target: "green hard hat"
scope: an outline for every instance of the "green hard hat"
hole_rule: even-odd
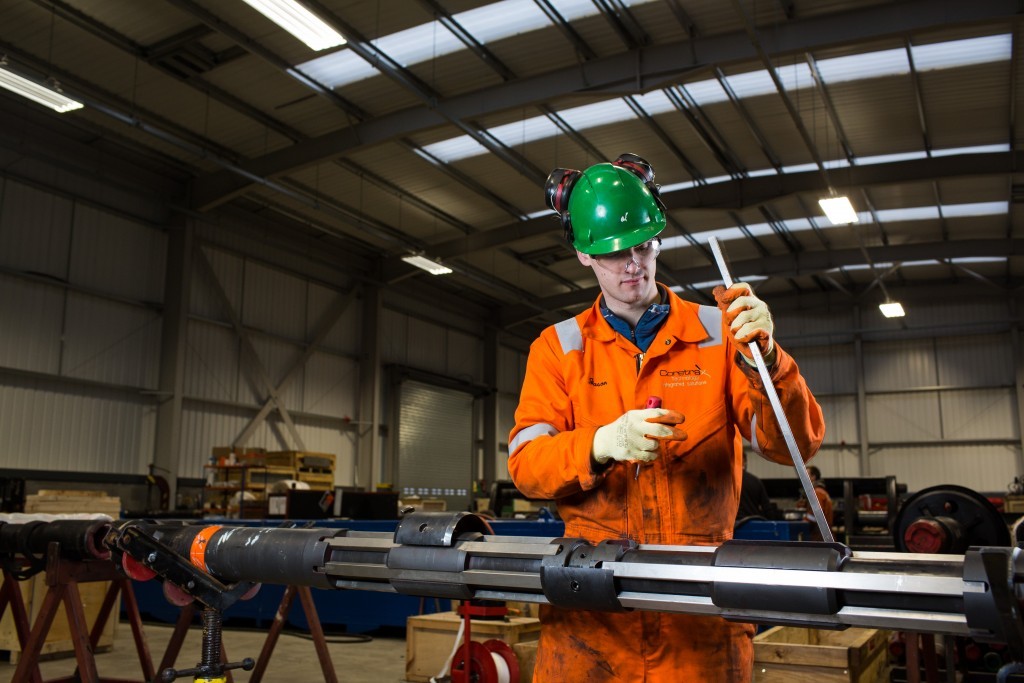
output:
[[[573,235],[572,246],[580,252],[591,255],[602,255],[633,247],[656,237],[666,226],[665,214],[648,185],[631,170],[612,163],[600,163],[586,169],[576,181],[569,196],[568,209]]]

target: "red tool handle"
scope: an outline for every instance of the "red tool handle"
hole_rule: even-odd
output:
[[[662,401],[661,397],[655,396],[650,396],[647,400],[645,407],[646,409],[655,408],[662,408]]]

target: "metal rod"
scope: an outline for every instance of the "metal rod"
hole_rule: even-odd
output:
[[[790,425],[786,416],[757,342],[752,340],[748,345],[760,376],[774,414],[778,422],[804,492],[822,538],[825,542],[834,542],[834,538],[817,497]],[[731,287],[734,283],[728,269],[721,245],[716,237],[711,237],[708,242],[726,287]],[[756,434],[751,434],[751,439],[756,441]]]

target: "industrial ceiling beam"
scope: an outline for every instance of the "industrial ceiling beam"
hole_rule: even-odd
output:
[[[440,100],[433,106],[423,104],[368,120],[241,163],[240,169],[217,172],[200,178],[195,182],[194,207],[204,210],[230,199],[254,182],[253,178],[266,179],[387,140],[444,124],[453,118],[476,117],[537,103],[568,94],[624,88],[637,94],[702,66],[755,60],[759,56],[744,31],[735,33],[646,47],[608,57]],[[773,56],[796,54],[835,45],[968,22],[1016,18],[1018,9],[1016,0],[979,0],[969,3],[952,0],[911,0],[788,22],[759,37],[764,53]],[[183,5],[187,0],[170,0]]]
[[[779,254],[729,264],[734,276],[739,282],[748,276],[788,277],[820,275],[844,266],[864,264],[864,254],[860,248],[835,250]],[[1024,255],[1024,239],[993,240],[960,240],[929,243],[865,247],[870,259],[875,262],[896,262],[932,259],[939,260],[970,257],[1013,256]],[[597,286],[540,298],[537,303],[547,310],[575,309],[593,302],[600,290]],[[673,271],[672,276],[679,282],[708,282],[721,278],[716,265],[710,263],[705,266]],[[496,322],[502,329],[525,322],[535,316],[536,308],[509,306],[498,312]]]

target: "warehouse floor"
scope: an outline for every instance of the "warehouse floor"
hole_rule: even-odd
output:
[[[397,683],[404,680],[406,647],[404,635],[375,636],[368,642],[333,642],[345,637],[328,635],[330,654],[338,683]],[[313,642],[305,637],[285,633],[279,639],[263,679],[264,683],[313,683],[324,680]],[[96,655],[97,668],[99,676],[142,681],[142,673],[129,625],[123,622],[118,627],[113,650]],[[225,629],[223,636],[224,649],[231,661],[238,661],[246,657],[258,658],[266,636],[263,632]],[[173,630],[170,626],[146,624],[145,631],[154,667],[158,665]],[[176,666],[183,669],[194,666],[201,659],[201,628],[195,627],[189,631]],[[40,669],[44,680],[71,675],[75,668],[74,657],[41,662]],[[11,681],[16,667],[4,660],[0,665],[0,681]],[[250,680],[250,673],[236,669],[232,672],[235,683],[245,683]]]

